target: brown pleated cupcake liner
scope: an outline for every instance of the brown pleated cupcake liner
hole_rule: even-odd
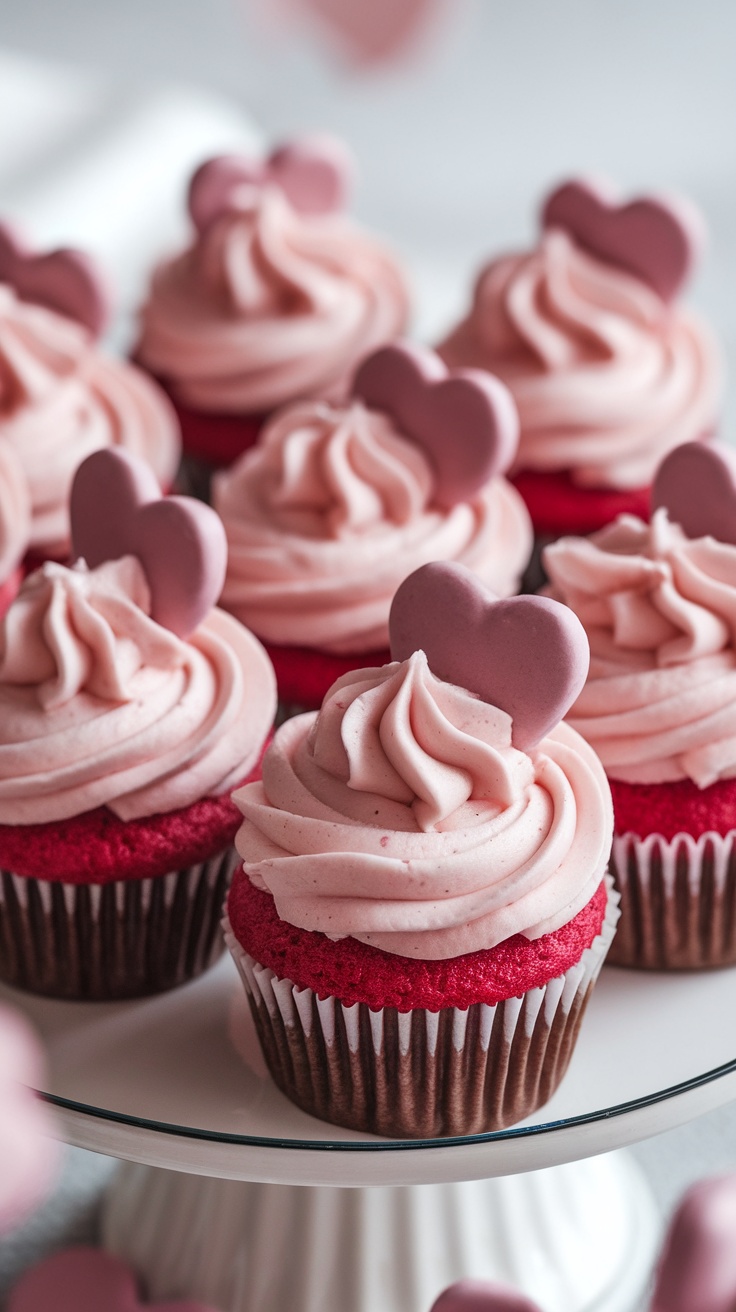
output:
[[[736,964],[736,829],[724,836],[712,831],[695,838],[685,832],[669,840],[656,833],[643,838],[630,833],[614,837],[609,870],[621,895],[621,920],[609,958],[611,964],[657,970],[716,968]]]
[[[576,965],[544,986],[492,1006],[482,1003],[432,1012],[420,1008],[405,1013],[389,1007],[374,1012],[365,1004],[344,1005],[334,997],[319,998],[311,989],[301,989],[256,962],[236,941],[226,916],[223,923],[225,938],[244,984],[265,1058],[275,1083],[298,1106],[321,1119],[353,1129],[398,1138],[430,1138],[498,1131],[523,1119],[550,1099],[567,1069],[587,1002],[613,936],[618,918],[618,897],[610,887],[608,907],[601,933]]]
[[[231,846],[203,862],[161,876],[136,880],[120,880],[102,884],[74,884],[36,879],[0,870],[0,979],[18,988],[58,998],[82,1000],[118,1000],[165,991],[194,978],[215,962],[223,950],[220,922],[224,900],[239,857]]]

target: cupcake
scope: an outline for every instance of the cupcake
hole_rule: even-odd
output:
[[[170,488],[179,462],[180,440],[176,418],[166,396],[138,368],[100,353],[95,340],[108,318],[105,291],[93,264],[80,251],[60,250],[43,255],[30,254],[9,227],[0,224],[0,439],[13,447],[30,490],[32,515],[30,548],[37,558],[66,558],[69,550],[68,500],[74,471],[86,456],[98,449],[123,448],[148,461],[162,487]]]
[[[460,564],[432,563],[411,574],[396,594],[391,613],[391,663],[350,673],[335,683],[319,710],[283,723],[264,758],[262,781],[233,794],[245,818],[235,842],[243,861],[227,901],[226,937],[244,984],[269,1069],[277,1085],[302,1108],[333,1123],[393,1137],[431,1137],[496,1131],[525,1117],[549,1098],[566,1069],[587,1000],[612,934],[616,915],[604,878],[612,826],[609,789],[596,754],[560,719],[586,678],[587,642],[573,613],[541,597],[496,600]]]
[[[20,461],[13,448],[8,442],[0,440],[0,618],[17,592],[22,576],[21,562],[28,546],[31,526],[31,512],[29,492]]]
[[[275,711],[275,683],[270,663],[258,641],[231,617],[212,607],[224,575],[226,546],[221,524],[211,509],[184,497],[160,500],[156,480],[148,467],[121,450],[90,455],[77,472],[72,490],[71,517],[77,563],[71,568],[50,561],[27,577],[0,627],[0,978],[17,987],[64,998],[113,999],[162,990],[195,976],[220,953],[219,914],[233,864],[232,840],[240,818],[228,795],[233,786],[255,776]]]
[[[516,592],[532,546],[531,523],[521,498],[501,475],[515,453],[518,423],[512,399],[505,386],[482,371],[449,371],[431,351],[406,343],[385,347],[366,359],[357,371],[350,399],[340,406],[307,401],[281,410],[267,425],[253,450],[213,480],[213,500],[228,536],[228,567],[221,603],[263,640],[275,666],[282,703],[315,710],[334,680],[351,669],[382,664],[388,659],[388,619],[391,600],[399,584],[417,567],[433,559],[459,559],[501,597]]]
[[[564,183],[547,198],[542,208],[540,241],[534,251],[500,257],[481,271],[470,311],[438,349],[448,364],[487,368],[503,379],[512,390],[522,423],[514,479],[528,506],[538,534],[590,533],[625,512],[648,517],[649,490],[657,465],[672,448],[712,433],[717,419],[720,390],[720,352],[707,326],[675,299],[689,276],[702,243],[703,221],[688,201],[650,196],[619,206],[608,190],[585,179]]]
[[[136,358],[163,383],[177,407],[192,476],[232,463],[254,441],[266,415],[288,402],[304,399],[343,400],[358,360],[405,329],[409,304],[405,279],[393,256],[379,242],[342,215],[351,165],[341,144],[327,137],[294,139],[262,161],[233,156],[214,158],[200,167],[191,181],[188,206],[196,231],[190,248],[156,268],[142,315]]]
[[[611,783],[616,824],[610,868],[623,898],[621,924],[609,959],[618,964],[656,969],[691,968],[736,964],[736,459],[727,449],[696,442],[678,448],[665,459],[655,479],[652,523],[626,515],[588,539],[562,538],[543,554],[553,594],[573,608],[585,627],[591,646],[590,676],[567,720],[598,752]]]

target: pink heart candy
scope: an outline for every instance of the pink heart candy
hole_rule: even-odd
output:
[[[84,559],[90,568],[125,555],[136,555],[143,567],[151,592],[151,615],[158,623],[184,638],[194,631],[219,597],[224,582],[227,560],[227,543],[222,523],[213,509],[191,497],[162,497],[156,478],[148,465],[121,449],[105,449],[88,456],[75,473],[70,502],[73,555]]]
[[[438,678],[466,689],[509,714],[513,720],[512,739],[515,747],[528,751],[558,724],[583,688],[589,667],[588,637],[576,615],[567,607],[549,598],[529,595],[498,600],[469,569],[455,562],[434,561],[419,568],[405,579],[394,596],[389,617],[390,646],[393,660],[405,660],[418,648],[425,652],[430,669]]]
[[[250,208],[256,191],[267,184],[278,186],[294,209],[305,215],[325,214],[342,209],[345,205],[353,174],[352,159],[346,147],[336,138],[321,135],[295,139],[275,149],[268,158],[260,160],[243,156],[221,156],[208,160],[197,169],[190,183],[188,205],[192,219],[200,232],[224,212]]]
[[[736,1176],[731,1175],[699,1182],[689,1190],[680,1204],[668,1229],[657,1274],[650,1312],[732,1312],[736,1306]]]
[[[685,198],[664,196],[646,196],[619,205],[606,185],[590,179],[577,179],[561,185],[547,198],[542,211],[542,226],[561,228],[567,231],[579,245],[594,255],[623,269],[649,284],[665,301],[670,301],[686,281],[705,243],[705,224],[697,208]]]
[[[468,1279],[455,1283],[443,1292],[431,1307],[430,1312],[540,1312],[538,1305],[519,1293],[507,1287],[489,1282]]]
[[[135,1279],[128,1267],[114,1256],[94,1248],[79,1247],[57,1252],[23,1274],[11,1292],[6,1312],[217,1312],[211,1306],[192,1300],[170,1301],[144,1304],[140,1302]]]
[[[417,443],[428,457],[436,475],[435,501],[446,508],[471,499],[492,476],[507,470],[517,451],[519,432],[518,413],[511,393],[499,379],[481,369],[449,369],[433,351],[412,343],[398,342],[380,349],[362,361],[355,376],[352,391],[370,407],[392,416],[400,432]]]
[[[651,496],[652,511],[664,506],[671,521],[678,523],[688,537],[695,538],[709,535],[724,543],[736,544],[736,453],[723,445],[696,441],[684,444],[674,449],[661,463],[654,478]]]
[[[46,307],[83,324],[97,337],[104,330],[109,318],[110,307],[108,291],[92,260],[82,252],[70,248],[58,249],[45,254],[36,254],[30,251],[15,231],[8,224],[0,224],[0,281],[11,285],[20,299]]]

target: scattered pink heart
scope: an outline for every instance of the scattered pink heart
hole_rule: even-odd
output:
[[[77,1247],[56,1253],[25,1273],[12,1290],[7,1305],[7,1312],[217,1312],[210,1306],[191,1299],[150,1303],[140,1301],[134,1276],[124,1263],[111,1255],[96,1249]]]
[[[0,281],[11,285],[20,299],[49,308],[86,326],[96,337],[103,331],[109,318],[110,307],[107,289],[92,260],[82,252],[70,248],[58,249],[45,254],[31,252],[16,232],[8,224],[0,224]]]
[[[405,660],[418,648],[425,652],[430,669],[438,678],[468,690],[512,716],[512,740],[517,749],[530,750],[559,723],[584,686],[589,664],[588,637],[576,615],[566,606],[541,596],[520,596],[500,601],[466,567],[454,562],[435,561],[419,568],[402,582],[393,599],[388,623],[392,659]]]
[[[384,412],[393,418],[399,431],[417,443],[426,454],[436,474],[436,503],[448,507],[472,498],[490,478],[508,468],[516,454],[519,432],[518,414],[511,393],[501,381],[483,370],[461,369],[450,370],[432,350],[405,341],[381,348],[362,362],[356,374],[352,391],[370,408]]]
[[[542,224],[544,228],[563,228],[582,247],[594,255],[625,270],[648,284],[667,302],[673,298],[688,279],[705,241],[704,221],[696,207],[685,198],[664,196],[645,196],[626,203],[618,203],[605,184],[589,179],[577,179],[565,183],[552,192],[543,205]]]
[[[442,1293],[432,1306],[430,1312],[540,1312],[538,1305],[519,1293],[507,1287],[490,1282],[471,1280],[464,1280],[452,1285]]]
[[[117,448],[94,452],[80,466],[73,481],[70,506],[74,558],[83,558],[90,568],[125,555],[135,555],[142,564],[151,592],[151,615],[159,623],[183,638],[191,634],[215,603],[223,587],[227,561],[227,543],[222,523],[213,509],[192,497],[162,497],[154,475],[146,463]]]
[[[198,231],[203,231],[222,213],[252,207],[254,193],[267,184],[279,187],[294,209],[305,215],[321,215],[339,210],[345,207],[353,176],[353,162],[347,148],[336,138],[324,134],[287,141],[264,159],[230,155],[216,157],[205,162],[196,171],[191,180],[188,199],[189,211]]]

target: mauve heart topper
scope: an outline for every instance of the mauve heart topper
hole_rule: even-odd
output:
[[[700,1181],[689,1189],[677,1209],[668,1229],[662,1251],[649,1312],[733,1312],[736,1307],[736,1176],[728,1175]]]
[[[413,343],[402,341],[381,348],[366,358],[356,370],[352,392],[370,408],[384,413],[394,420],[399,431],[422,448],[436,476],[435,503],[447,508],[472,498],[493,476],[503,473],[512,463],[518,446],[519,432],[518,412],[509,389],[498,378],[480,369],[449,369],[434,351]]]
[[[660,464],[653,482],[651,498],[652,510],[665,507],[671,520],[678,524],[689,538],[712,536],[722,543],[736,545],[736,452],[722,444],[696,441],[677,446]]]
[[[513,746],[525,751],[532,749],[560,722],[583,688],[589,667],[589,644],[584,630],[574,611],[547,597],[527,596],[499,599],[468,569],[458,563],[434,561],[419,568],[405,579],[394,596],[388,620],[392,659],[403,662],[416,650],[424,650],[430,669],[438,678],[477,694],[482,700],[505,711],[512,719]]]
[[[98,337],[103,331],[110,317],[110,297],[105,282],[91,258],[81,251],[69,248],[61,248],[45,253],[38,253],[31,250],[19,234],[8,224],[0,223],[0,282],[11,285],[20,299],[53,310],[80,323]]]
[[[553,191],[543,204],[541,219],[543,228],[561,228],[568,232],[577,244],[595,256],[622,269],[647,283],[666,302],[671,301],[687,281],[705,244],[706,236],[705,223],[696,206],[684,197],[650,195],[619,203],[611,187],[598,180],[581,178],[566,182]]]
[[[193,175],[188,193],[188,208],[197,230],[202,232],[223,213],[250,209],[259,191],[266,185],[279,187],[295,211],[306,216],[319,216],[342,210],[346,205],[354,174],[353,160],[347,148],[339,139],[326,135],[314,135],[294,139],[281,145],[265,158],[230,155],[215,157],[202,164]]]
[[[7,1312],[218,1312],[210,1306],[190,1299],[150,1303],[140,1301],[136,1281],[130,1269],[119,1259],[101,1250],[80,1246],[55,1253],[24,1273],[11,1291],[7,1305]]]
[[[126,555],[135,555],[142,565],[151,593],[151,618],[184,639],[191,634],[217,601],[223,586],[227,561],[227,544],[224,528],[216,512],[200,501],[184,496],[162,497],[156,478],[146,463],[121,449],[106,449],[93,453],[77,468],[72,487],[70,505],[73,554],[76,559],[84,559],[90,568]]]

